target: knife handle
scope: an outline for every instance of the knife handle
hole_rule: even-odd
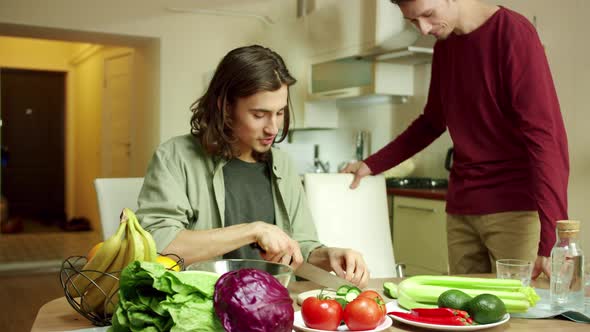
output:
[[[255,243],[251,243],[250,246],[252,248],[258,250],[262,253],[266,253],[266,252],[258,243],[254,242]],[[293,262],[293,257],[291,257],[291,259],[288,265],[291,265]]]
[[[253,242],[255,243],[251,243],[250,246],[252,249],[256,249],[263,253],[267,252],[259,246],[261,245],[257,244],[259,243]]]

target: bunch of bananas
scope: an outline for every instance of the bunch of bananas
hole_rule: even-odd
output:
[[[85,264],[80,273],[76,275],[68,285],[68,291],[72,294],[78,294],[81,298],[81,308],[87,312],[92,312],[103,315],[113,313],[118,302],[118,292],[119,286],[117,274],[130,263],[136,260],[145,261],[156,261],[157,257],[156,245],[151,234],[142,228],[132,210],[125,208],[121,214],[120,224],[115,234],[106,240],[93,257]]]

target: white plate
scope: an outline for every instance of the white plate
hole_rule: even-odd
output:
[[[490,328],[506,323],[510,319],[510,315],[507,313],[500,321],[493,323],[488,324],[472,325],[460,326],[444,325],[423,323],[409,320],[395,316],[389,315],[393,319],[400,322],[411,325],[435,330],[458,331],[472,331]],[[386,304],[387,310],[388,312],[395,311],[409,312],[409,311],[400,307],[397,303],[397,301],[393,301]]]
[[[294,323],[293,327],[295,331],[314,332],[323,332],[326,330],[320,330],[316,329],[308,328],[305,324],[302,317],[301,311],[296,311],[294,318]],[[378,326],[372,330],[358,331],[361,332],[375,332],[384,330],[388,328],[392,325],[393,321],[389,316],[385,316],[385,320]],[[343,324],[338,327],[337,331],[350,331],[347,326]]]

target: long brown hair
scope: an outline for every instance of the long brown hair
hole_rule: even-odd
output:
[[[190,121],[191,125],[191,134],[196,137],[209,155],[219,156],[225,159],[231,159],[240,153],[233,148],[236,139],[233,134],[232,123],[229,105],[234,105],[238,98],[244,98],[262,91],[277,91],[284,83],[289,87],[296,82],[287,69],[283,59],[276,53],[268,48],[257,45],[237,48],[229,52],[221,61],[217,67],[212,79],[205,94],[192,104],[190,108],[193,114]],[[284,112],[284,123],[281,136],[276,142],[282,142],[288,134],[290,118],[290,96]]]

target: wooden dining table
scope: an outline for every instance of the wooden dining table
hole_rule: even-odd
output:
[[[67,301],[65,297],[60,297],[45,304],[40,308],[32,327],[32,332],[63,331],[68,331],[94,327],[89,321],[74,310]],[[577,331],[590,331],[590,326],[587,324],[579,323],[558,319],[527,319],[511,318],[507,323],[484,330],[489,332],[506,331],[525,331],[529,332],[556,331],[562,332]],[[294,300],[293,304],[295,310],[301,310],[296,301],[298,294],[311,290],[320,288],[318,285],[308,281],[295,281],[290,283],[288,288],[292,297]],[[408,325],[395,321],[392,326],[384,331],[432,331]],[[379,279],[370,279],[368,287],[374,289],[381,291],[384,282],[389,281],[397,283],[402,279],[392,278],[383,278]],[[533,287],[548,288],[548,281],[544,279],[533,281]]]

